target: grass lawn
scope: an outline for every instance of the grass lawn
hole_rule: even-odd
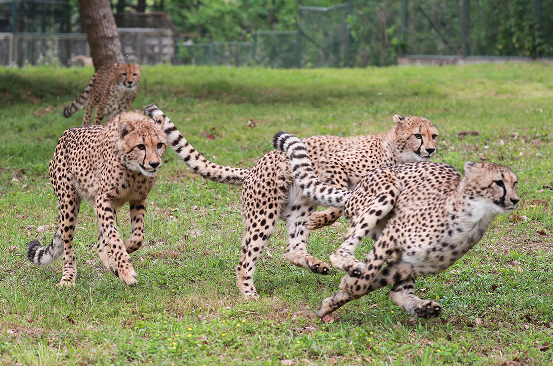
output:
[[[388,300],[388,289],[381,289],[341,308],[333,324],[322,323],[313,313],[323,299],[335,292],[343,274],[335,270],[328,276],[320,276],[290,265],[284,258],[285,230],[281,224],[257,265],[255,283],[261,298],[256,302],[243,302],[235,285],[235,268],[240,254],[243,229],[240,205],[241,188],[206,181],[192,174],[171,150],[167,151],[160,177],[147,202],[145,246],[131,256],[138,275],[138,286],[131,288],[105,270],[95,252],[96,224],[90,203],[82,204],[75,237],[78,275],[75,288],[57,289],[61,274],[61,261],[48,268],[35,267],[26,260],[27,243],[34,238],[48,244],[55,230],[56,200],[48,178],[48,165],[61,132],[82,122],[84,110],[65,120],[61,111],[85,88],[93,69],[0,68],[0,96],[2,100],[0,132],[0,365],[122,365],[135,364],[176,365],[409,365],[544,365],[553,363],[553,93],[552,67],[536,63],[435,67],[399,67],[354,69],[282,70],[212,67],[144,66],[135,108],[157,103],[198,150],[214,162],[246,168],[271,149],[272,134],[282,129],[302,137],[320,134],[356,135],[380,132],[391,128],[393,113],[427,116],[441,131],[436,161],[448,163],[461,170],[465,161],[492,161],[508,166],[519,176],[520,208],[512,215],[499,217],[479,244],[446,272],[417,280],[416,294],[422,298],[437,299],[445,309],[440,319],[416,320]],[[343,238],[348,223],[342,218],[338,224],[312,233],[307,249],[326,262]],[[118,213],[118,228],[125,238],[131,231],[127,206]],[[372,243],[366,239],[357,251],[360,258],[368,252]],[[479,134],[459,139],[458,131],[478,130]]]

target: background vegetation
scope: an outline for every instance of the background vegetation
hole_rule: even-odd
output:
[[[137,3],[148,3],[147,10],[165,10],[179,31],[198,35],[192,40],[196,43],[216,41],[251,41],[254,31],[297,30],[299,6],[327,7],[348,2],[351,8],[348,20],[352,35],[351,52],[352,65],[357,66],[396,64],[398,54],[463,55],[462,30],[462,1],[452,0],[407,0],[407,38],[403,36],[401,11],[402,1],[378,0],[308,0],[228,0],[157,0],[146,2],[142,0],[112,1],[117,9],[122,3],[129,4],[121,9],[134,10]],[[553,56],[553,0],[541,0],[540,21],[535,20],[535,0],[470,0],[470,54],[493,56]]]
[[[138,285],[130,289],[103,268],[94,250],[96,235],[94,214],[89,204],[82,204],[75,240],[78,274],[76,287],[62,290],[55,287],[61,276],[61,263],[42,269],[28,263],[24,252],[30,239],[51,240],[57,213],[56,202],[46,171],[57,140],[64,129],[80,125],[83,111],[69,119],[62,118],[62,108],[77,97],[92,74],[92,69],[0,69],[0,95],[3,101],[0,128],[0,364],[48,365],[207,364],[327,365],[431,365],[436,364],[537,365],[553,363],[552,235],[553,231],[552,154],[553,83],[549,66],[535,63],[433,68],[425,67],[295,70],[144,66],[135,108],[155,103],[167,113],[196,148],[214,162],[249,168],[260,155],[271,150],[270,141],[275,131],[286,130],[302,137],[317,134],[358,135],[388,130],[393,113],[422,115],[432,120],[441,131],[437,159],[461,169],[465,160],[498,162],[510,167],[519,176],[521,205],[514,214],[498,218],[482,241],[455,265],[439,276],[421,278],[417,283],[417,295],[440,301],[445,311],[437,320],[414,320],[390,301],[385,288],[343,307],[332,324],[321,323],[313,314],[323,298],[335,293],[342,274],[336,271],[323,277],[289,265],[284,258],[285,230],[281,225],[258,264],[255,282],[261,297],[258,302],[243,302],[236,288],[234,269],[239,257],[243,230],[239,201],[241,189],[202,180],[190,173],[171,150],[166,155],[160,177],[148,200],[145,247],[131,256],[138,274]],[[326,260],[343,238],[347,223],[341,219],[339,224],[313,233],[308,246],[311,253]],[[118,226],[123,236],[130,232],[127,207],[118,212]],[[477,130],[480,134],[459,139],[458,131]],[[361,257],[372,244],[368,241],[357,250]]]

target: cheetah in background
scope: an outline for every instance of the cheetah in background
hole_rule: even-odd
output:
[[[144,221],[146,198],[155,183],[167,142],[162,126],[141,114],[133,112],[126,112],[115,117],[108,126],[83,126],[66,130],[59,140],[52,160],[49,166],[50,179],[58,198],[59,212],[57,223],[57,231],[50,245],[43,247],[37,239],[30,242],[27,253],[28,260],[37,265],[49,265],[63,255],[63,274],[59,286],[70,286],[75,284],[76,272],[76,263],[73,248],[73,236],[80,205],[82,198],[92,203],[98,220],[98,237],[97,250],[103,264],[114,274],[129,285],[136,285],[136,274],[131,263],[129,254],[139,249],[144,238]],[[116,229],[115,213],[120,206],[129,201],[132,234],[124,243]]]
[[[140,65],[132,64],[122,64],[114,62],[109,62],[101,67],[93,76],[80,96],[63,110],[64,117],[68,118],[81,109],[87,102],[87,106],[83,120],[83,125],[91,125],[93,107],[97,106],[94,124],[101,124],[104,117],[106,118],[106,123],[110,121],[113,116],[119,113],[129,111],[136,96],[138,86],[141,74],[141,69]]]
[[[274,137],[273,143],[276,148],[288,154],[296,183],[305,195],[323,205],[344,208],[345,215],[351,223],[344,242],[331,257],[332,266],[347,272],[341,281],[340,290],[333,296],[324,300],[316,315],[324,318],[348,302],[386,285],[393,284],[390,296],[393,301],[410,314],[423,318],[438,317],[442,307],[434,301],[422,300],[414,295],[414,280],[421,275],[440,273],[452,265],[478,242],[498,215],[511,212],[515,209],[519,200],[516,191],[517,177],[509,168],[491,163],[464,163],[465,177],[461,177],[457,170],[446,164],[431,162],[418,162],[380,168],[368,172],[353,191],[332,187],[318,179],[309,156],[310,150],[298,137],[280,131]],[[362,239],[367,236],[377,240],[363,263],[353,256],[357,246]]]
[[[241,258],[236,270],[238,288],[245,299],[258,297],[253,281],[256,262],[261,254],[265,245],[276,228],[276,222],[279,217],[286,221],[288,239],[286,257],[292,264],[308,269],[317,274],[328,274],[330,269],[326,263],[309,254],[306,249],[307,238],[311,229],[330,224],[339,218],[341,210],[332,209],[315,213],[318,204],[305,196],[294,182],[288,157],[281,151],[272,151],[261,157],[251,169],[242,169],[219,165],[209,161],[195,150],[177,129],[168,117],[154,105],[149,105],[144,112],[154,119],[164,123],[169,144],[186,164],[203,177],[218,182],[243,185],[242,208],[246,229]],[[435,155],[438,136],[438,129],[428,120],[421,117],[402,117],[394,115],[395,127],[381,134],[352,137],[326,136],[315,136],[302,139],[313,159],[317,174],[324,181],[334,186],[345,188],[353,188],[367,171],[378,167],[416,161],[427,161]]]

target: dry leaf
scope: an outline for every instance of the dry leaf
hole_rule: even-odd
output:
[[[479,132],[477,131],[461,131],[457,132],[459,139],[462,139],[469,135],[474,136],[478,136],[479,134]]]
[[[550,346],[550,343],[548,342],[543,343],[545,344],[540,345],[536,345],[535,348],[543,352],[549,350]]]
[[[482,319],[480,318],[475,318],[475,323],[478,325],[482,325],[483,323]]]
[[[251,128],[256,127],[257,123],[256,122],[252,117],[247,123],[246,125]]]
[[[17,246],[9,246],[9,252],[11,252],[15,251],[16,247]]]
[[[543,230],[538,231],[538,234],[544,236],[548,234],[542,229]]]
[[[286,359],[288,360],[281,360],[280,364],[281,363],[283,365],[288,365],[286,366],[294,365],[294,361],[292,360]]]
[[[492,285],[491,287],[491,291],[495,291],[498,287],[497,285]]]
[[[49,229],[49,225],[42,225],[38,227],[37,227],[36,231],[40,233],[47,231]]]

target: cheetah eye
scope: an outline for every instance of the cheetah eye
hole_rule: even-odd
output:
[[[503,180],[496,180],[493,182],[497,184],[496,185],[503,188],[504,187],[504,183]]]
[[[421,134],[414,134],[414,137],[418,139],[422,139],[422,138]]]
[[[134,72],[133,76],[137,76],[136,72],[135,74]]]
[[[439,136],[437,134],[433,134],[432,137],[432,139],[435,139]]]
[[[145,146],[144,144],[140,144],[136,146],[139,150],[145,150]]]
[[[161,142],[157,144],[157,148],[160,149],[163,147],[163,142],[162,144]]]
[[[122,73],[123,77],[124,76],[128,75],[126,73]]]

